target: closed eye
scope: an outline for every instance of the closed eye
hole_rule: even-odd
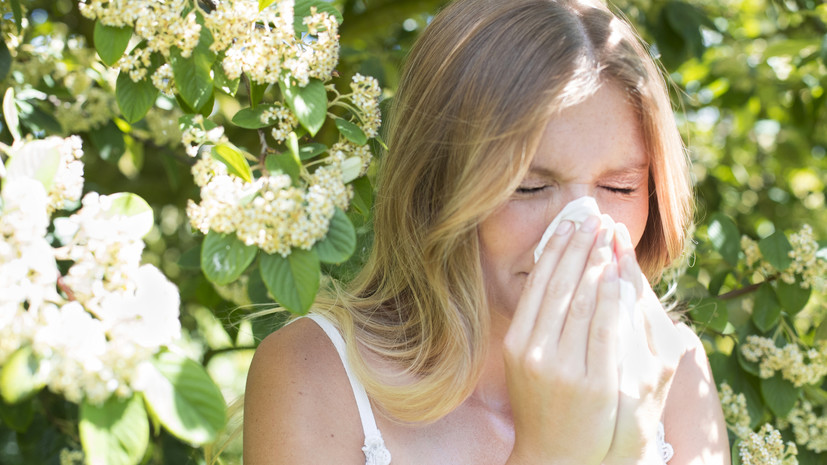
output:
[[[613,186],[601,186],[605,189],[613,193],[624,195],[630,195],[636,192],[637,189],[635,188],[611,187]]]
[[[549,186],[539,186],[535,187],[519,187],[516,189],[516,193],[526,195],[540,192],[547,188]]]

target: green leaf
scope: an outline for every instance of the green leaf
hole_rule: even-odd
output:
[[[5,424],[18,433],[22,433],[26,431],[31,424],[34,418],[33,402],[21,402],[17,404],[7,404],[0,399],[0,418]]]
[[[789,252],[792,251],[792,247],[784,233],[777,229],[774,233],[762,239],[758,242],[759,248],[764,258],[774,267],[781,272],[791,266],[792,260],[789,256]]]
[[[212,67],[217,55],[208,48],[213,40],[207,27],[202,27],[199,41],[189,57],[183,57],[179,49],[172,48],[170,54],[170,64],[172,68],[176,87],[181,97],[192,110],[200,110],[212,98],[214,85],[211,75]]]
[[[136,465],[141,462],[149,442],[149,425],[146,411],[140,396],[134,395],[128,399],[122,400],[113,397],[100,406],[89,403],[85,401],[81,404],[79,429],[81,442],[87,463],[92,464],[123,465]]]
[[[343,21],[343,16],[330,2],[322,0],[296,0],[294,3],[294,31],[298,34],[308,31],[307,27],[303,22],[304,18],[311,15],[311,7],[315,6],[318,13],[326,12],[335,18],[340,26]],[[259,0],[260,6],[262,2],[268,0]]]
[[[260,270],[261,276],[267,288],[279,304],[296,314],[305,314],[312,304],[318,291],[320,278],[320,261],[316,252],[293,248],[290,254],[286,257],[276,254],[271,255],[267,254],[263,255],[260,262]]]
[[[799,280],[790,284],[778,279],[776,286],[776,294],[781,306],[793,316],[802,310],[809,300],[812,288],[802,288]]]
[[[765,379],[761,379],[760,384],[761,395],[765,403],[777,417],[782,418],[787,416],[794,406],[799,396],[800,389],[794,387],[792,383],[782,378],[781,373],[776,373],[773,377]]]
[[[25,346],[20,348],[7,358],[0,370],[0,395],[5,403],[14,404],[28,399],[39,391],[44,385],[37,375],[39,362],[33,353],[31,346]]]
[[[17,105],[21,126],[28,128],[30,133],[37,134],[61,134],[63,130],[61,125],[52,114],[45,111],[38,105],[24,100],[20,100],[21,96],[18,96]]]
[[[93,36],[93,40],[95,48],[104,64],[111,67],[122,57],[128,45],[134,30],[130,27],[116,27],[103,25],[99,20],[95,22]]]
[[[683,38],[687,51],[697,58],[701,58],[705,49],[701,30],[701,26],[705,26],[711,29],[715,29],[714,25],[707,17],[702,10],[695,6],[681,1],[669,1],[664,7],[665,16],[672,28]]]
[[[250,99],[251,107],[255,107],[259,104],[267,90],[269,86],[269,83],[258,83],[257,81],[250,79]]]
[[[99,128],[90,131],[89,136],[92,143],[98,151],[100,158],[111,163],[116,163],[124,153],[126,148],[124,139],[124,135],[115,123],[110,119],[106,124]]]
[[[16,24],[17,32],[19,34],[21,34],[23,30],[22,18],[23,19],[22,11],[19,0],[10,0],[15,26]]]
[[[300,165],[293,156],[288,152],[278,154],[268,154],[265,160],[265,166],[268,172],[272,173],[279,172],[288,175],[295,184],[300,178]]]
[[[244,156],[238,148],[229,143],[221,143],[213,146],[211,152],[212,157],[226,165],[229,173],[234,175],[248,182],[252,182],[252,171]]]
[[[240,82],[240,78],[230,79],[225,72],[223,65],[224,56],[222,52],[213,65],[214,86],[229,95],[234,97],[236,95]]]
[[[698,303],[691,307],[690,311],[690,315],[694,321],[703,327],[707,327],[712,330],[718,332],[722,332],[726,329],[727,323],[728,311],[726,305],[722,302],[714,298],[703,298]]]
[[[6,176],[10,179],[17,177],[24,177],[38,180],[47,192],[51,189],[60,163],[60,147],[63,143],[62,139],[55,137],[50,137],[46,139],[30,141],[26,143],[20,148],[14,151],[6,166],[7,172]]]
[[[174,436],[189,443],[201,445],[211,442],[224,427],[226,422],[226,407],[224,399],[219,389],[201,365],[196,362],[170,352],[162,352],[151,362],[154,369],[148,370],[148,382],[143,394],[151,414]]]
[[[318,143],[307,143],[309,144],[302,145],[299,149],[299,156],[301,160],[307,160],[312,158],[328,150],[328,148],[326,145]]]
[[[13,60],[9,50],[4,41],[0,40],[0,81],[4,81],[10,70]]]
[[[201,267],[206,277],[212,282],[219,285],[224,285],[236,280],[252,262],[257,254],[258,248],[254,246],[249,246],[240,241],[234,234],[223,234],[210,230],[206,236],[201,249]]]
[[[11,85],[5,92],[3,102],[3,115],[8,129],[14,140],[18,140],[21,138],[19,117],[15,100],[15,94],[14,89]]]
[[[708,230],[709,239],[716,251],[718,251],[725,260],[732,265],[737,265],[740,248],[740,234],[736,225],[730,218],[720,213],[716,213],[712,215]]]
[[[283,79],[279,81],[281,89],[287,104],[296,116],[303,127],[307,129],[311,136],[315,136],[325,121],[327,113],[327,95],[323,83],[317,79],[310,79],[309,83],[304,87],[293,86]]]
[[[328,231],[324,239],[315,244],[314,248],[318,255],[321,262],[328,263],[341,263],[347,260],[354,252],[356,245],[356,234],[353,225],[345,213],[337,207],[330,221]]]
[[[271,105],[260,105],[253,108],[246,108],[242,109],[235,114],[232,119],[232,123],[240,127],[248,129],[257,129],[266,127],[271,125],[271,123],[267,121],[262,121],[262,114],[267,111],[278,107]]]
[[[132,232],[139,233],[143,237],[151,231],[154,223],[154,219],[153,210],[145,200],[136,194],[126,192],[122,193],[117,193],[107,196],[111,203],[106,213],[106,218],[117,218],[122,222],[128,222],[129,226],[128,230]]]
[[[369,217],[371,207],[373,203],[373,188],[367,175],[354,180],[351,184],[354,189],[354,195],[351,204],[355,210],[359,212],[365,218]]]
[[[367,137],[359,126],[351,122],[341,118],[337,118],[335,121],[336,126],[341,134],[350,141],[358,145],[363,145],[367,143]]]
[[[755,324],[762,332],[766,332],[776,325],[781,313],[781,308],[772,287],[768,282],[760,286],[755,295],[752,319]]]
[[[151,107],[153,106],[158,95],[159,91],[152,83],[148,76],[137,82],[133,81],[126,72],[121,71],[118,76],[116,82],[116,98],[119,107],[123,115],[127,122],[132,123],[136,122],[143,118]]]

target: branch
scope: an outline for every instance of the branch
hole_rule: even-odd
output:
[[[777,279],[779,275],[774,275],[769,277],[764,281],[752,284],[726,293],[721,295],[717,296],[717,299],[724,300],[730,300],[755,291],[763,285],[763,284],[771,282]]]

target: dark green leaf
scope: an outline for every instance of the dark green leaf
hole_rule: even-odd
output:
[[[710,329],[717,332],[723,332],[726,327],[727,321],[728,311],[725,303],[713,298],[704,298],[690,308],[690,315],[695,322],[700,326],[701,331],[708,327]]]
[[[772,287],[768,282],[760,286],[755,295],[752,319],[755,324],[762,332],[766,332],[776,325],[781,312],[781,308]]]
[[[31,346],[23,346],[7,358],[0,369],[0,394],[5,403],[14,404],[24,401],[28,399],[39,391],[45,385],[37,376],[39,361],[33,353]]]
[[[116,86],[116,98],[120,109],[125,119],[130,123],[136,122],[143,118],[151,107],[153,106],[158,95],[159,91],[152,83],[148,76],[137,82],[133,81],[126,72],[121,71],[117,77]]]
[[[133,33],[133,29],[127,26],[123,27],[116,27],[103,25],[99,20],[95,22],[93,37],[95,48],[104,64],[111,66],[115,65],[125,52]]]
[[[705,49],[701,29],[701,25],[714,30],[714,25],[698,7],[682,1],[669,1],[664,7],[665,15],[670,25],[684,40],[686,51],[697,58],[701,58]]]
[[[295,314],[305,314],[312,304],[314,300],[319,287],[320,273],[320,263],[319,258],[315,251],[308,251],[301,249],[293,248],[287,258],[277,254],[270,255],[266,254],[262,255],[260,262],[260,270],[261,276],[267,288],[277,301],[281,305]]]
[[[253,108],[246,108],[242,109],[235,114],[232,119],[232,123],[240,127],[248,129],[257,129],[266,127],[271,125],[270,121],[262,121],[262,116],[264,112],[278,107],[271,105],[260,105]]]
[[[328,231],[324,239],[316,243],[314,247],[318,255],[321,262],[328,263],[341,263],[345,261],[353,254],[356,244],[356,234],[353,225],[344,212],[340,209],[336,207],[333,217],[331,218]]]
[[[221,143],[214,146],[211,151],[212,157],[226,165],[228,172],[248,182],[252,182],[252,171],[244,156],[239,149],[229,143]]]
[[[31,424],[34,416],[33,402],[29,401],[16,404],[7,404],[0,399],[0,419],[8,426],[16,432],[25,432]]]
[[[211,230],[206,236],[201,249],[201,267],[204,274],[211,282],[220,285],[224,285],[236,280],[252,262],[256,255],[258,248],[254,246],[249,246],[240,241],[234,234],[221,234]]]
[[[340,26],[343,20],[343,16],[330,2],[322,0],[296,0],[294,3],[294,29],[297,34],[308,31],[307,26],[303,24],[304,18],[311,15],[311,7],[315,6],[318,13],[326,12],[335,18]],[[267,0],[259,0],[259,5]]]
[[[217,55],[208,48],[213,40],[208,28],[202,27],[199,41],[189,57],[183,57],[177,47],[170,50],[170,64],[172,68],[176,87],[181,97],[191,109],[199,110],[212,98],[214,85],[211,75],[212,67]]]
[[[135,395],[126,400],[120,400],[115,397],[111,398],[102,405],[98,406],[85,401],[81,404],[79,429],[81,441],[87,463],[95,464],[120,465],[135,465],[141,462],[148,445],[149,435],[149,425],[146,412],[140,396]]]
[[[784,233],[777,229],[774,233],[760,240],[758,244],[763,257],[774,267],[780,271],[782,271],[789,267],[793,260],[789,256],[789,252],[792,251],[792,247]]]
[[[113,121],[109,120],[106,124],[89,132],[89,136],[92,143],[98,151],[100,158],[111,163],[116,163],[123,154],[126,148],[124,140],[124,135]]]
[[[203,445],[213,440],[226,424],[226,405],[220,390],[200,364],[171,352],[162,352],[152,361],[153,370],[149,370],[147,387],[143,393],[151,413],[168,431],[181,440],[194,444]]]
[[[792,383],[782,378],[781,373],[776,373],[773,377],[765,379],[761,379],[760,385],[762,398],[771,411],[779,418],[783,418],[787,416],[794,406],[799,396],[800,389],[794,387]]]
[[[254,80],[250,80],[250,101],[251,107],[256,107],[261,101],[265,93],[269,86],[269,83],[259,83]]]
[[[336,118],[335,123],[340,133],[348,140],[358,145],[363,145],[367,143],[367,138],[363,131],[355,124],[341,118]]]
[[[200,257],[201,259],[201,250],[199,246],[194,246],[182,253],[177,263],[180,268],[187,270],[199,270],[201,266]]]
[[[31,133],[40,135],[53,134],[61,134],[63,130],[61,125],[51,113],[47,113],[38,106],[26,101],[17,100],[17,103],[21,125],[29,129]]]
[[[299,149],[299,155],[301,160],[307,160],[312,158],[328,150],[328,148],[326,145],[318,143],[307,143],[309,144],[302,145]]]
[[[720,213],[716,213],[712,215],[708,230],[709,239],[716,251],[718,251],[725,260],[732,265],[737,265],[740,248],[740,234],[736,225],[730,218]]]
[[[799,280],[793,283],[789,284],[782,280],[778,280],[776,286],[776,293],[781,306],[793,316],[802,310],[809,300],[812,288],[802,288]]]
[[[0,40],[0,81],[4,81],[11,68],[11,65],[13,60],[9,50],[4,41]]]
[[[327,112],[327,95],[323,83],[317,79],[310,79],[309,83],[304,87],[300,87],[292,85],[284,80],[280,80],[280,86],[286,102],[301,124],[314,137],[325,121]]]
[[[21,34],[23,30],[23,25],[22,21],[23,19],[22,10],[20,4],[20,0],[10,0],[14,22],[16,26],[18,34]]]

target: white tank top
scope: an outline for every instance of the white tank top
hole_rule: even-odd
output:
[[[317,314],[311,314],[306,317],[316,322],[327,335],[335,347],[343,365],[355,397],[365,437],[365,441],[362,449],[366,458],[366,465],[389,465],[391,461],[391,453],[386,447],[376,423],[372,408],[364,387],[352,372],[347,357],[345,343],[337,328],[326,318]],[[663,424],[659,423],[657,446],[663,459],[663,463],[667,464],[673,454],[673,450],[670,444],[665,441]]]

